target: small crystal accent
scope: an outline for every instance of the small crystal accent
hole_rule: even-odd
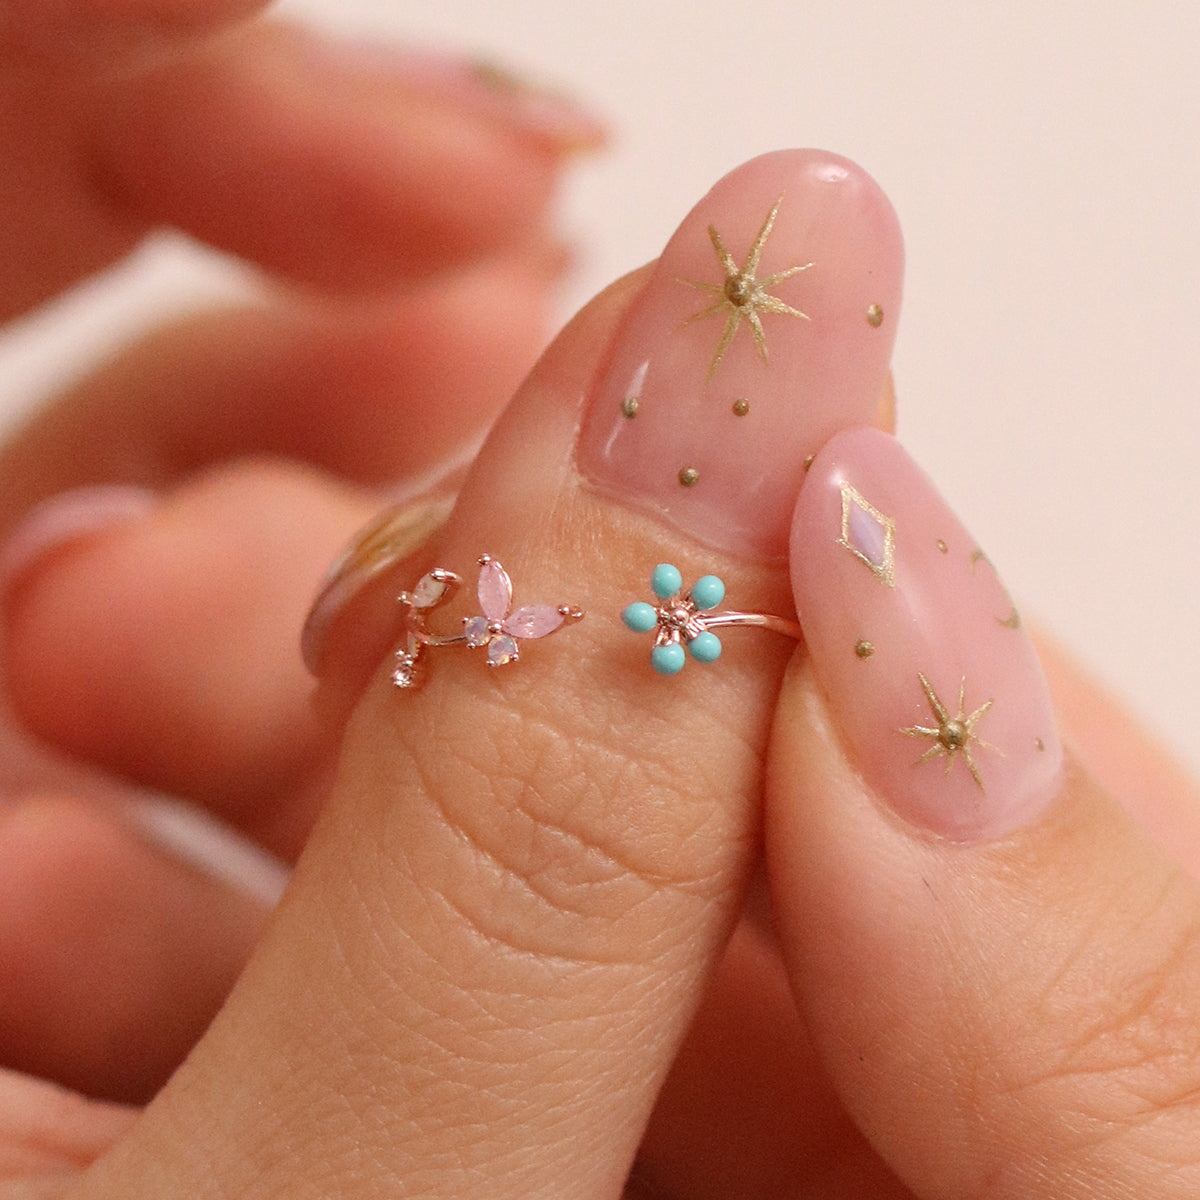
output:
[[[518,656],[518,647],[515,639],[506,635],[499,635],[492,638],[488,646],[488,666],[500,666],[516,660]]]
[[[398,652],[396,656],[396,665],[392,673],[392,682],[399,688],[413,688],[416,682],[415,673],[416,662],[413,656],[405,652]]]
[[[469,646],[477,648],[487,644],[492,636],[489,622],[487,618],[482,616],[477,616],[464,620],[464,630],[466,641]]]

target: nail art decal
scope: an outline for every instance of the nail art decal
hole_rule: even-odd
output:
[[[1004,616],[997,615],[996,620],[1002,625],[1010,629],[1017,630],[1021,625],[1020,614],[1005,590],[1004,594],[1008,605],[1008,614]],[[974,575],[976,564],[982,561],[995,574],[995,567],[984,551],[980,548],[976,548],[972,553],[970,558],[972,575]]]
[[[743,267],[738,267],[714,224],[708,225],[708,234],[725,274],[722,283],[682,281],[694,288],[708,292],[718,297],[710,306],[692,315],[688,322],[700,320],[722,313],[726,314],[726,323],[708,369],[706,382],[710,382],[744,319],[748,322],[756,346],[763,362],[768,363],[768,348],[759,312],[788,315],[808,321],[809,316],[768,293],[780,283],[815,266],[812,262],[787,268],[760,280],[756,276],[763,250],[773,228],[783,199],[781,194],[775,201],[750,249]]]
[[[842,508],[841,535],[839,542],[872,571],[886,587],[894,587],[895,521],[875,508],[848,481],[841,484]]]
[[[873,429],[858,429],[837,434],[817,455],[799,498],[791,546],[793,587],[813,667],[851,757],[869,785],[906,820],[944,836],[966,841],[1000,836],[1028,820],[1053,796],[1063,760],[1048,692],[1033,646],[1023,629],[1002,619],[1013,607],[1003,584],[928,480],[892,437]]]
[[[989,743],[983,742],[975,732],[975,727],[993,705],[993,700],[989,699],[967,716],[964,707],[966,684],[965,678],[960,685],[957,712],[953,717],[939,698],[924,674],[919,674],[918,678],[936,722],[936,726],[911,726],[901,730],[905,735],[932,739],[933,743],[920,758],[921,763],[936,757],[946,757],[946,775],[950,773],[957,758],[961,756],[970,774],[981,791],[986,790],[971,752],[972,743],[992,749]]]
[[[871,423],[886,389],[889,356],[899,313],[903,250],[895,215],[875,183],[852,163],[822,151],[782,151],[756,158],[722,179],[683,221],[622,319],[584,410],[576,461],[584,481],[611,499],[641,508],[709,547],[747,557],[783,560],[806,459],[840,428]],[[888,316],[874,328],[865,315],[873,304]]]

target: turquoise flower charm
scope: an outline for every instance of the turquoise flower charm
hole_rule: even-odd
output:
[[[664,563],[656,566],[651,579],[651,588],[661,603],[634,602],[623,611],[622,620],[631,630],[641,633],[656,631],[655,643],[651,653],[651,665],[661,674],[672,675],[678,673],[686,662],[685,647],[698,662],[714,662],[721,654],[721,641],[709,629],[704,615],[717,607],[724,600],[725,586],[721,579],[713,575],[704,575],[684,595],[682,575],[674,565]]]

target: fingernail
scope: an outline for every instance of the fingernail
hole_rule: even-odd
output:
[[[369,524],[356,534],[331,565],[307,615],[301,634],[301,652],[306,668],[314,675],[319,674],[330,630],[338,616],[370,582],[413,554],[446,522],[455,501],[452,496],[403,503],[385,508]]]
[[[601,148],[608,140],[607,124],[554,84],[525,76],[491,60],[464,58],[429,50],[405,48],[374,41],[321,38],[319,52],[328,58],[333,56],[363,72],[397,80],[425,94],[448,100],[486,119],[498,121],[526,135],[543,140],[563,151],[586,151]]]
[[[34,506],[12,532],[7,542],[0,550],[0,601],[8,595],[16,583],[40,561],[61,547],[111,527],[142,518],[155,510],[159,502],[154,493],[146,489],[121,485],[101,485],[73,489],[51,497]]]
[[[977,841],[998,837],[1032,820],[1053,796],[1063,760],[1049,694],[1033,645],[995,567],[894,437],[869,428],[838,434],[816,457],[800,495],[791,541],[792,584],[812,664],[851,755],[867,783],[908,822],[956,840]]]
[[[824,151],[781,151],[754,159],[721,180],[684,219],[623,321],[584,417],[578,453],[579,470],[597,489],[642,507],[707,545],[740,554],[783,559],[806,462],[837,429],[871,422],[884,389],[899,310],[904,251],[894,211],[875,182],[853,163]]]
[[[217,821],[208,814],[176,800],[156,796],[128,801],[121,810],[129,825],[147,842],[188,866],[271,907],[279,901],[289,877],[289,870],[284,864],[231,828]]]

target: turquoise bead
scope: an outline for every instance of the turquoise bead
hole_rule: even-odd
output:
[[[697,661],[707,663],[713,662],[720,657],[722,650],[721,642],[716,635],[706,630],[689,642],[689,649],[692,655]]]
[[[651,653],[651,664],[656,671],[665,675],[672,675],[678,673],[684,666],[686,659],[683,647],[677,643],[654,646]]]
[[[725,586],[720,578],[713,575],[705,575],[696,582],[690,593],[693,602],[699,610],[706,611],[715,608],[723,601],[725,594]]]
[[[636,602],[629,605],[622,614],[622,619],[628,628],[639,633],[648,632],[657,626],[658,618],[656,609],[647,602]]]
[[[680,572],[674,565],[664,563],[656,566],[652,576],[651,585],[652,589],[657,596],[663,599],[667,599],[676,595],[682,589],[682,577]]]

